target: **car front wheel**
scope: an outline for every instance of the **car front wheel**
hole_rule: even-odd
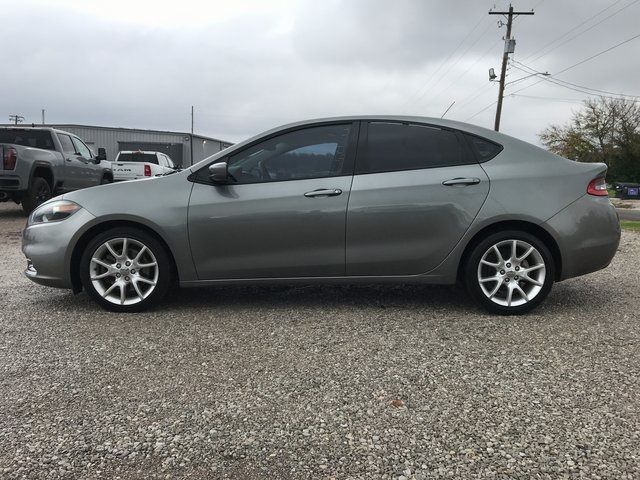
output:
[[[477,244],[473,249],[465,266],[464,279],[467,289],[476,302],[492,313],[507,315],[523,314],[532,310],[544,300],[550,291],[554,282],[554,264],[552,255],[546,245],[535,236],[527,232],[517,231],[505,231],[492,234]]]
[[[98,235],[90,241],[82,257],[80,267],[80,275],[83,286],[87,293],[105,309],[118,312],[137,312],[153,307],[163,299],[169,287],[171,278],[171,264],[164,246],[153,236],[144,231],[135,228],[123,227],[108,230]]]

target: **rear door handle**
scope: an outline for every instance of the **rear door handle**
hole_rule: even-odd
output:
[[[464,178],[458,177],[460,178],[455,178],[447,180],[442,182],[443,185],[448,186],[462,186],[475,185],[481,182],[479,178]]]
[[[318,197],[339,196],[342,192],[342,189],[333,188],[335,189],[320,189],[308,192],[305,193],[304,196],[309,198]]]

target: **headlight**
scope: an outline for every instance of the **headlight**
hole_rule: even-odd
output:
[[[31,215],[29,219],[29,223],[30,225],[42,223],[61,221],[69,217],[82,208],[81,206],[71,201],[65,200],[57,200],[42,205],[35,210]]]

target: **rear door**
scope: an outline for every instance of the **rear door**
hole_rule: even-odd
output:
[[[356,167],[347,213],[346,257],[348,275],[414,275],[430,271],[443,261],[470,226],[487,196],[489,189],[488,177],[480,166],[461,133],[443,128],[415,124],[386,122],[363,122],[360,137]]]
[[[316,277],[345,275],[345,218],[352,177],[357,123],[311,126],[270,136],[220,161],[227,161],[232,181],[227,185],[215,185],[208,180],[208,165],[189,177],[195,182],[191,193],[188,217],[189,236],[193,259],[200,279]]]
[[[84,161],[75,146],[70,135],[60,133],[56,133],[62,148],[62,153],[64,157],[64,168],[63,189],[68,191],[82,188],[82,174],[84,165]]]

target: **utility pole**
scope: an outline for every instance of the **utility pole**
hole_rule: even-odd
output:
[[[494,130],[499,131],[501,115],[505,84],[506,70],[508,62],[509,54],[514,52],[515,46],[515,39],[511,39],[511,35],[513,19],[519,15],[533,15],[534,11],[520,12],[515,12],[511,3],[508,11],[488,11],[489,15],[504,15],[507,19],[507,29],[505,38],[505,45],[502,62],[501,73],[499,81],[499,90],[497,106],[495,118]]]
[[[195,133],[194,132],[194,107],[192,104],[191,109],[191,134]]]
[[[22,116],[18,114],[12,114],[8,116],[11,123],[12,122],[16,125],[18,125],[18,123],[22,123],[24,120],[24,116]]]
[[[45,125],[45,109],[42,109],[42,125]]]

